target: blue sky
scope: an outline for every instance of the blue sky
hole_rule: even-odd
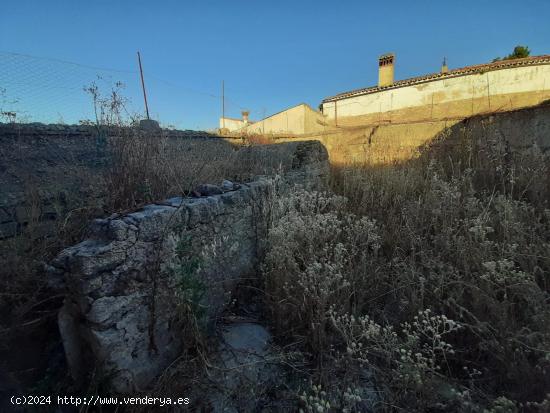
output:
[[[216,127],[221,111],[220,95],[221,81],[226,81],[227,116],[239,117],[241,108],[250,109],[252,120],[302,102],[317,107],[323,97],[352,89],[374,85],[377,81],[377,55],[391,51],[396,53],[396,78],[400,79],[437,71],[445,55],[451,68],[491,61],[494,57],[509,54],[516,44],[529,45],[533,55],[550,53],[550,0],[499,1],[487,0],[450,2],[446,1],[285,1],[140,1],[20,0],[3,4],[0,13],[0,51],[62,60],[100,68],[118,69],[122,72],[107,72],[112,80],[122,80],[127,86],[127,94],[136,110],[143,110],[137,74],[136,50],[141,50],[152,115],[162,121],[181,128],[204,129]],[[47,60],[40,60],[0,53],[0,87],[6,90],[5,103],[14,95],[31,119],[55,112],[63,120],[70,122],[80,115],[76,94],[82,95],[81,87],[94,77],[94,69]]]

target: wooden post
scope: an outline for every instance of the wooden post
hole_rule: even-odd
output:
[[[143,73],[142,69],[142,65],[140,56],[140,52],[138,51],[137,53],[141,79],[142,88],[144,97],[145,106],[146,112],[146,116],[148,120],[150,119],[149,115],[147,99],[145,86],[144,81]]]

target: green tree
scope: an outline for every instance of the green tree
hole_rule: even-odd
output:
[[[501,59],[500,57],[493,59],[493,63],[494,62],[502,60],[508,60],[522,58],[528,57],[530,55],[530,51],[528,47],[529,46],[523,46],[519,45],[514,48],[514,49],[512,53],[505,57]]]

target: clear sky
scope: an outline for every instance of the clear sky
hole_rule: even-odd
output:
[[[315,108],[324,97],[349,90],[377,84],[377,56],[390,51],[396,53],[396,80],[438,71],[443,57],[447,57],[450,68],[488,62],[495,57],[509,54],[515,45],[528,45],[533,55],[550,54],[550,0],[375,1],[298,1],[228,0],[224,1],[58,0],[12,1],[2,0],[0,11],[0,51],[52,58],[88,66],[121,70],[110,74],[112,79],[126,82],[129,96],[137,110],[143,110],[137,74],[136,50],[141,50],[152,116],[181,128],[216,128],[221,111],[221,81],[225,80],[228,116],[239,117],[241,108],[249,109],[253,120],[305,101]],[[55,111],[61,119],[72,121],[77,109],[75,93],[82,94],[81,85],[87,84],[94,69],[52,61],[20,57],[0,53],[0,88],[5,89],[4,103],[12,98],[11,90],[31,119],[38,118],[39,112]]]

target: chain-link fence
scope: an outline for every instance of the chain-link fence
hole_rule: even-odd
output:
[[[97,119],[94,109],[94,90],[100,99],[109,99],[114,90],[123,101],[122,113],[126,118],[144,117],[143,95],[136,61],[136,70],[120,70],[89,66],[61,60],[0,51],[0,123],[9,121],[76,124]],[[144,70],[151,119],[159,120],[163,126],[170,126],[180,129],[203,129],[216,128],[221,111],[221,92],[203,91],[183,86],[181,80],[170,80],[162,79]],[[229,98],[225,98],[226,113],[238,114],[244,108]],[[221,81],[212,82],[212,89],[221,88]]]

